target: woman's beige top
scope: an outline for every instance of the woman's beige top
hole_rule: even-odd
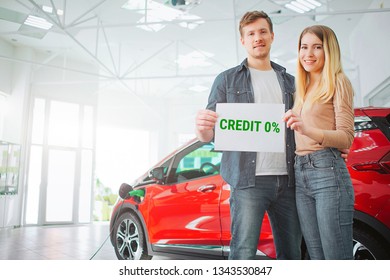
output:
[[[316,141],[295,131],[296,149],[296,155],[305,155],[315,151],[323,149],[327,147],[332,147],[340,149],[350,148],[354,138],[354,124],[353,99],[353,92],[352,88],[348,89],[343,88],[341,94],[346,94],[345,98],[339,98],[340,94],[335,94],[332,100],[325,103],[316,102],[312,104],[309,102],[304,102],[302,108],[296,108],[301,111],[301,117],[305,125],[312,126],[323,130],[324,136],[322,143]],[[336,90],[340,90],[339,86]]]

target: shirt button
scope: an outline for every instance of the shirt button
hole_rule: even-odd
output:
[[[254,159],[252,162],[253,163],[255,163]]]

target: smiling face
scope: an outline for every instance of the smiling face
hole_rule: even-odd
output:
[[[270,27],[266,19],[260,18],[255,21],[243,27],[242,31],[241,42],[246,49],[248,53],[248,60],[260,59],[262,60],[269,59],[271,46],[274,38],[274,33],[270,32]]]
[[[301,64],[305,71],[311,74],[319,74],[322,72],[325,62],[325,55],[323,43],[317,36],[312,33],[307,33],[302,36],[300,43],[299,56],[299,60]]]

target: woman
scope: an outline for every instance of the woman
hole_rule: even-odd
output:
[[[341,64],[340,49],[335,33],[328,27],[320,25],[305,28],[299,38],[299,54],[296,81],[296,95],[293,109],[286,112],[284,118],[287,126],[294,130],[296,145],[295,169],[296,181],[296,201],[302,230],[309,254],[311,259],[353,259],[353,227],[354,193],[350,177],[344,160],[341,156],[339,149],[348,149],[352,144],[354,137],[353,91],[350,81],[344,73]]]

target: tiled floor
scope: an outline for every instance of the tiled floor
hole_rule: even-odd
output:
[[[108,237],[109,233],[109,227],[108,223],[100,223],[96,224],[71,226],[48,226],[34,227],[30,226],[15,228],[0,229],[0,260],[47,260],[51,259],[58,260],[87,260],[91,259],[98,260],[117,260],[116,255]]]

